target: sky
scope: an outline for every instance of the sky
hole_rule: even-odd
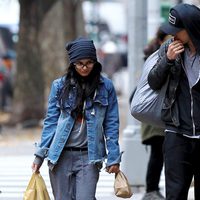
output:
[[[99,12],[99,17],[107,22],[113,32],[124,33],[127,31],[126,28],[126,11],[124,5],[118,2],[112,3],[114,2],[105,2],[100,4],[99,4],[98,8]],[[9,26],[14,32],[17,31],[17,27],[19,20],[19,5],[18,0],[0,0],[0,25],[6,26],[10,25]],[[88,18],[91,16],[91,13],[94,8],[89,3],[85,3],[84,8],[85,13],[85,17]]]
[[[125,33],[127,32],[126,15],[126,9],[125,4],[123,4],[120,2],[104,2],[97,4],[99,5],[94,6],[89,2],[86,1],[83,6],[85,13],[85,18],[86,20],[90,20],[96,18],[96,17],[107,22],[111,30],[112,31],[116,33]],[[95,9],[99,11],[98,14],[97,13],[95,17]]]
[[[19,7],[18,0],[0,0],[0,25],[10,25],[14,32],[17,27],[17,25],[19,21]]]

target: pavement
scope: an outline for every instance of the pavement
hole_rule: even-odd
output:
[[[9,128],[3,128],[0,135],[0,189],[1,191],[0,196],[0,200],[19,200],[23,199],[23,195],[25,190],[27,186],[32,173],[31,166],[34,156],[33,157],[34,149],[34,143],[40,139],[41,128],[40,127],[28,129],[22,129],[21,127]],[[114,185],[114,175],[106,173],[104,169],[100,174],[100,178],[98,183],[96,196],[98,200],[119,200],[119,198],[114,195],[113,183]],[[51,198],[53,200],[52,192],[48,175],[48,168],[45,162],[41,168],[41,174],[44,179]],[[144,191],[144,187],[136,187],[132,189],[134,195],[129,199],[139,200],[141,199]]]
[[[0,189],[1,191],[0,196],[0,200],[19,200],[23,199],[23,195],[25,190],[27,186],[32,173],[31,166],[34,157],[33,155],[35,148],[34,143],[40,140],[41,127],[23,129],[20,125],[16,127],[7,127],[3,126],[0,133]],[[114,175],[106,173],[104,169],[100,174],[100,178],[98,183],[96,196],[98,200],[116,200],[121,199],[114,195],[114,191],[113,187],[114,181]],[[41,169],[41,174],[43,177],[47,186],[51,199],[53,199],[51,188],[48,175],[48,166],[44,163]],[[130,199],[139,200],[142,198],[144,191],[144,187],[133,187],[132,190],[134,194]],[[8,114],[4,113],[0,113],[0,123],[5,122],[9,118]],[[121,125],[121,129],[125,128]],[[124,110],[124,107],[121,109]]]

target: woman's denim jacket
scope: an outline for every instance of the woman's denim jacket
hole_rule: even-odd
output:
[[[85,112],[85,116],[87,127],[88,149],[88,155],[90,163],[96,163],[104,161],[107,158],[106,166],[110,166],[114,164],[120,163],[121,157],[118,140],[119,138],[119,121],[118,104],[115,90],[111,80],[101,76],[100,83],[97,90],[93,100],[89,99],[86,100]],[[61,111],[58,99],[64,84],[65,77],[62,77],[53,81],[48,101],[48,106],[47,113],[45,119],[41,138],[41,142],[38,146],[35,155],[40,157],[44,159],[45,158],[50,161],[51,164],[55,165],[59,158],[73,127],[75,120],[70,114],[75,102],[76,95],[76,89],[71,92],[64,105],[65,109]]]

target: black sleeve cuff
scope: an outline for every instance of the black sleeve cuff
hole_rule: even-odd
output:
[[[174,65],[175,61],[176,60],[169,60],[166,56],[167,64],[167,65],[171,65],[169,66]]]

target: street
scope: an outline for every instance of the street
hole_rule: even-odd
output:
[[[15,156],[1,156],[0,159],[0,189],[1,191],[0,196],[0,200],[22,200],[24,192],[27,186],[32,173],[31,168],[31,164],[33,159],[33,155],[22,155],[18,156],[14,155]],[[100,179],[98,183],[96,196],[98,200],[119,200],[120,198],[115,197],[113,188],[114,180],[114,175],[106,173],[103,169],[100,175]],[[48,175],[48,168],[45,162],[42,167],[40,172],[44,179],[50,196],[52,200],[53,198],[49,180]],[[136,200],[141,200],[144,192],[144,188],[133,188],[133,196],[129,199]],[[164,189],[164,178],[163,174],[160,183],[162,193]],[[193,200],[192,195],[193,197],[193,192],[191,187],[190,194],[188,200]],[[17,148],[14,146],[13,150]]]
[[[33,159],[33,155],[27,156],[29,155],[22,155],[18,156],[12,156],[0,157],[0,188],[1,190],[0,199],[5,200],[19,200],[23,198],[23,194],[27,186],[32,173],[31,168],[31,164]],[[114,176],[107,173],[103,171],[101,175],[97,190],[97,195],[98,199],[102,199],[101,197],[105,198],[104,199],[108,198],[113,195],[113,188]],[[50,185],[48,175],[48,168],[46,164],[47,163],[44,163],[41,169],[41,174],[44,179],[51,198],[52,199],[53,199]]]
[[[32,155],[23,155],[19,156],[10,156],[0,157],[0,190],[1,188],[0,199],[3,200],[21,200],[23,197],[24,192],[27,186],[32,173],[31,168],[31,164],[33,159]],[[114,175],[106,173],[104,170],[102,170],[98,184],[96,196],[98,200],[116,200],[120,198],[115,197],[114,192],[113,194]],[[42,167],[40,172],[45,181],[51,199],[53,199],[53,197],[50,185],[48,174],[48,168],[45,162]],[[139,194],[135,193],[131,199],[133,199],[137,200],[141,199],[142,194],[138,193]]]
[[[2,130],[2,134],[0,136],[0,192],[0,200],[22,200],[24,192],[25,191],[32,174],[31,165],[34,158],[33,154],[34,152],[34,142],[39,140],[41,128],[29,129],[22,129],[18,127],[14,129],[12,128],[6,128]],[[100,179],[98,183],[96,196],[98,200],[116,200],[120,198],[115,197],[114,192],[113,186],[114,182],[114,174],[107,174],[103,168],[100,174]],[[51,198],[53,200],[48,174],[48,168],[46,162],[44,162],[40,170],[41,174],[44,179]],[[140,200],[143,194],[137,191],[136,193],[133,188],[134,196],[130,199]]]

